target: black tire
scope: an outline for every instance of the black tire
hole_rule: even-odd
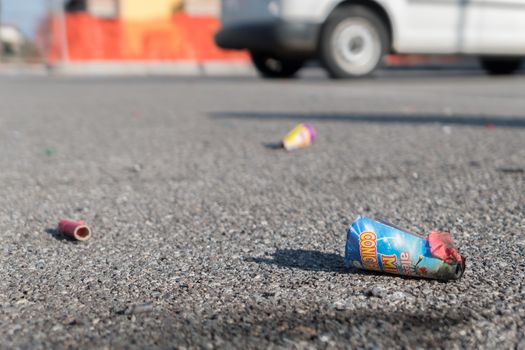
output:
[[[293,78],[304,65],[304,60],[296,59],[288,59],[276,57],[275,55],[257,52],[250,52],[252,61],[257,70],[263,78]]]
[[[319,48],[319,54],[321,62],[332,78],[340,79],[365,77],[373,73],[380,64],[389,47],[389,35],[385,24],[382,19],[371,10],[363,6],[357,5],[350,5],[338,9],[328,18],[321,32]]]
[[[521,58],[491,58],[483,57],[480,59],[482,68],[491,75],[510,75],[515,73],[521,68],[523,61]]]

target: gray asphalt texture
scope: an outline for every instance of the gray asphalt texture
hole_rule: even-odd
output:
[[[405,77],[402,73],[382,73],[379,78],[350,82],[333,82],[319,76],[289,81],[264,81],[253,78],[1,78],[0,84],[0,330],[1,348],[39,349],[208,348],[525,348],[525,259],[525,76],[492,79],[480,73],[414,72]],[[434,229],[450,231],[468,263],[463,279],[448,283],[345,270],[342,261],[347,226],[360,214],[384,219],[422,234]],[[271,147],[299,121],[310,121],[318,131],[318,142],[308,149],[289,153]],[[85,219],[94,232],[91,240],[81,244],[64,238],[55,229],[60,218]]]

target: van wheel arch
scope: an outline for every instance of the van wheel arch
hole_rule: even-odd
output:
[[[515,73],[520,70],[523,65],[523,57],[489,57],[483,56],[479,58],[482,67],[488,74],[497,76],[506,75],[510,75]]]

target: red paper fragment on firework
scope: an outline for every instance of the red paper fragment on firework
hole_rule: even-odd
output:
[[[89,227],[85,223],[83,220],[73,221],[75,220],[68,220],[64,219],[59,221],[58,230],[63,234],[80,241],[84,241],[88,240],[91,236],[91,231]]]
[[[428,240],[431,254],[434,256],[439,258],[448,263],[455,263],[455,262],[463,264],[463,258],[460,254],[458,250],[455,246],[449,233],[436,231],[431,231],[428,236]]]

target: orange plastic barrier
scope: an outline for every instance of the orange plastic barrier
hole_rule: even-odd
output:
[[[41,45],[46,47],[48,62],[55,63],[63,59],[62,47],[67,47],[69,61],[161,61],[191,60],[196,61],[221,60],[248,60],[248,55],[241,51],[230,51],[222,50],[215,45],[213,38],[220,25],[218,18],[204,16],[194,17],[181,13],[168,20],[134,21],[110,20],[100,19],[83,13],[79,14],[68,14],[65,19],[67,31],[66,30],[67,45],[61,45],[62,38],[60,20],[55,17],[48,19],[40,32]]]
[[[427,55],[386,55],[386,61],[387,65],[392,66],[401,66],[405,65],[408,66],[412,65],[431,64],[452,64],[460,62],[460,58],[456,56]]]
[[[40,28],[37,43],[46,54],[48,63],[56,63],[65,58],[62,48],[67,47],[67,58],[72,62],[89,61],[169,61],[186,60],[202,62],[211,60],[228,61],[249,61],[249,55],[243,51],[222,50],[215,45],[213,38],[221,23],[216,17],[208,16],[190,16],[184,13],[175,14],[172,18],[146,21],[132,21],[100,19],[85,13],[66,14],[65,20],[67,45],[62,45],[63,36],[62,29],[63,25],[58,17],[52,16],[45,21]],[[413,65],[429,63],[438,63],[445,64],[457,62],[457,57],[440,57],[413,55],[404,56],[388,55],[386,59],[388,65]]]

